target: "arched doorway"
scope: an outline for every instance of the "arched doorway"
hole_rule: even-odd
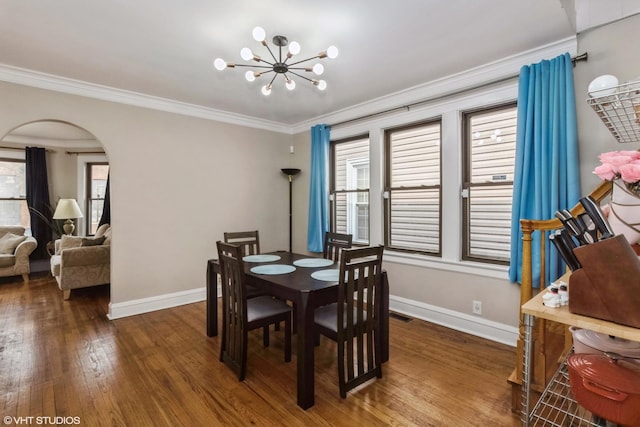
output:
[[[19,163],[24,161],[26,147],[38,147],[46,150],[46,161],[50,211],[44,214],[50,217],[60,199],[72,199],[76,200],[83,214],[81,218],[74,219],[75,223],[74,235],[87,236],[95,232],[104,207],[105,193],[109,166],[107,157],[102,145],[92,133],[81,127],[69,122],[47,119],[34,121],[17,126],[0,139],[0,161]],[[61,222],[50,219],[53,232],[52,241],[61,236]],[[33,261],[37,270],[47,269],[48,261]],[[28,218],[29,214],[25,200],[21,219]],[[53,248],[49,243],[50,255]],[[20,224],[27,228],[29,224]]]

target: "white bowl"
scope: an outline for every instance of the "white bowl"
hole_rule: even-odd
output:
[[[593,97],[597,97],[611,95],[616,92],[616,87],[619,83],[617,77],[610,75],[603,75],[596,78],[589,84],[588,89],[589,94]]]

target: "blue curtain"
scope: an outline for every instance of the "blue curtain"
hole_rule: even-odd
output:
[[[546,61],[521,68],[519,79],[518,110],[516,146],[516,154],[511,227],[511,255],[509,276],[511,281],[521,283],[522,247],[521,218],[546,220],[554,217],[555,210],[571,208],[580,198],[580,187],[573,68],[569,53]],[[533,242],[533,285],[539,288],[541,281],[544,286],[564,273],[564,265],[552,244],[546,246],[551,249],[545,252],[546,277],[540,279],[540,238],[548,238],[536,231]]]
[[[311,127],[311,166],[308,229],[308,239],[307,249],[311,252],[323,252],[324,235],[329,229],[329,156],[330,128],[328,125],[320,124]]]

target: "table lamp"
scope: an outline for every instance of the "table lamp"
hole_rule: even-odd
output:
[[[63,226],[63,229],[66,235],[72,235],[75,228],[75,226],[72,219],[83,218],[83,215],[75,199],[60,199],[54,212],[53,219],[58,220],[66,219],[66,220]]]

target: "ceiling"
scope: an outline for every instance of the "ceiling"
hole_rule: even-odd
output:
[[[235,1],[193,0],[182,2],[171,0],[100,1],[74,0],[37,1],[1,0],[0,6],[0,66],[27,70],[146,95],[290,126],[551,43],[576,35],[575,27],[565,10],[567,0],[403,0],[399,2],[384,0],[305,0]],[[256,54],[266,58],[269,54],[250,34],[257,24],[266,29],[268,42],[273,35],[283,35],[302,44],[301,58],[311,57],[333,44],[341,51],[337,59],[323,59],[327,89],[321,92],[300,78],[294,91],[285,90],[282,78],[277,79],[270,97],[262,96],[259,81],[249,83],[244,79],[244,69],[215,70],[212,65],[214,58],[221,57],[229,61],[242,63],[239,52],[242,47],[250,47]]]

